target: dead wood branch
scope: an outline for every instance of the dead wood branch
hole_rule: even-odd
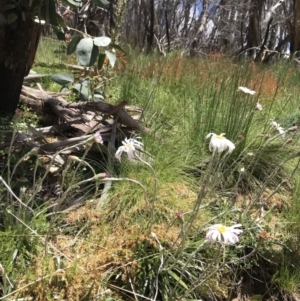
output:
[[[84,120],[81,113],[90,111],[107,116],[111,116],[121,124],[126,126],[134,130],[145,131],[144,127],[137,121],[132,118],[123,108],[126,104],[125,100],[116,106],[103,101],[99,102],[83,102],[73,103],[65,101],[61,96],[67,94],[63,93],[51,93],[30,88],[23,86],[20,99],[21,103],[25,104],[37,111],[54,114],[55,115],[65,122],[69,122],[80,118],[84,124]]]
[[[79,65],[63,64],[65,63],[53,64],[46,63],[40,62],[42,63],[36,63],[35,66],[45,67],[54,68],[64,68],[62,69],[69,68],[75,70],[88,70],[88,68],[87,67],[77,66]]]
[[[28,76],[24,77],[24,82],[28,82],[36,80],[41,78],[48,77],[51,75],[49,74],[29,74]]]

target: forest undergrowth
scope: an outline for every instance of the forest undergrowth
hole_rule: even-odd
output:
[[[300,228],[298,214],[300,205],[299,146],[300,125],[299,90],[299,68],[290,61],[281,61],[263,66],[242,60],[238,61],[215,54],[200,58],[184,57],[172,52],[165,57],[127,52],[126,63],[106,71],[105,76],[110,78],[102,88],[107,102],[116,104],[123,100],[142,110],[141,122],[148,130],[136,134],[124,141],[116,141],[116,156],[70,158],[58,179],[63,192],[54,199],[49,196],[41,198],[37,187],[52,177],[48,172],[35,173],[39,162],[32,154],[22,155],[10,148],[1,152],[0,251],[0,300],[102,300],[109,301],[132,300],[223,300],[237,301],[280,300],[300,300],[299,245]],[[56,73],[56,69],[38,66],[38,62],[55,63],[62,59],[53,56],[53,48],[45,38],[41,43],[34,70],[43,73]],[[17,130],[25,130],[24,122],[38,123],[34,115],[23,107],[24,115],[14,119],[9,126]],[[86,202],[79,207],[72,207],[73,193],[83,193]],[[90,170],[106,170],[96,181],[87,181]],[[41,83],[45,89],[57,91],[59,86],[45,78]],[[112,185],[100,207],[99,200],[103,194],[103,184],[109,181]],[[64,205],[63,210],[55,209],[54,204]]]

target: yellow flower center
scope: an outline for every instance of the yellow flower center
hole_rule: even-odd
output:
[[[225,137],[221,135],[216,135],[216,138],[221,139],[225,139]]]
[[[127,148],[130,148],[130,143],[129,142],[125,144],[126,149]]]
[[[217,228],[220,233],[225,233],[227,231],[227,227],[223,225],[221,225]]]

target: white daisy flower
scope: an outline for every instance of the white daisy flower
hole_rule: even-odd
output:
[[[209,146],[209,150],[214,153],[217,152],[219,153],[224,151],[228,149],[228,154],[232,153],[232,152],[235,148],[235,146],[231,141],[224,137],[225,134],[223,133],[219,135],[218,135],[214,133],[209,133],[206,137],[206,139],[211,138]]]
[[[284,138],[286,133],[283,127],[278,124],[277,122],[273,121],[271,121],[271,125],[273,125],[277,130],[282,137],[283,138]]]
[[[256,108],[256,109],[262,111],[260,110],[264,110],[263,109],[262,105],[258,102],[257,101]]]
[[[240,86],[239,88],[238,86],[238,91],[241,91],[248,94],[252,95],[256,94],[256,91],[250,89],[246,87]]]
[[[132,138],[125,138],[124,142],[123,140],[122,143],[123,145],[119,147],[115,155],[116,158],[120,161],[121,161],[121,156],[123,152],[126,152],[129,160],[132,160],[135,156],[136,149],[142,151],[143,149],[143,143],[137,140],[138,139],[140,139],[140,137],[136,137],[136,139]]]
[[[235,244],[239,241],[238,235],[239,235],[244,231],[240,229],[236,229],[242,226],[241,224],[236,224],[232,226],[228,227],[224,225],[220,224],[216,224],[211,226],[207,229],[206,238],[209,242],[213,243],[215,242],[219,242],[224,245]]]

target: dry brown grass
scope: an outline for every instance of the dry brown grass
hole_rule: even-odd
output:
[[[212,80],[218,86],[224,79],[224,74],[229,70],[233,71],[237,74],[245,72],[249,72],[249,81],[240,84],[256,91],[260,90],[260,97],[264,104],[273,98],[275,95],[284,91],[285,87],[276,74],[271,69],[262,71],[260,66],[254,63],[250,63],[243,69],[240,64],[230,58],[222,56],[220,53],[214,53],[207,56],[205,59],[196,57],[192,58],[188,57],[181,57],[177,55],[170,58],[168,60],[162,57],[156,57],[150,60],[146,68],[140,69],[140,67],[137,63],[133,68],[137,72],[144,78],[158,77],[163,81],[172,81],[176,82],[185,77],[192,78],[196,85],[210,85]],[[291,68],[285,81],[288,82],[294,71]],[[228,74],[228,79],[230,79],[230,74]],[[213,74],[215,78],[211,78]]]

